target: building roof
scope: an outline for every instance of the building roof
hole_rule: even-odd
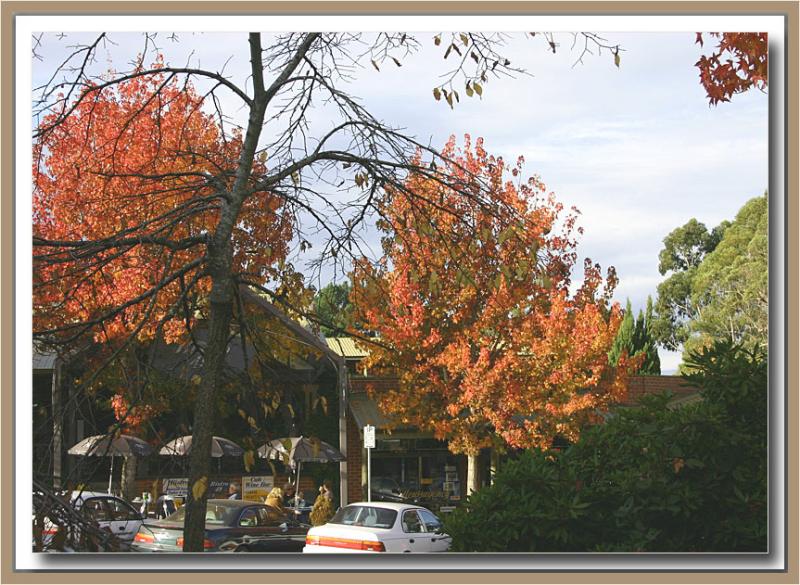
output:
[[[360,359],[368,356],[369,352],[357,346],[355,340],[350,337],[334,337],[330,338],[326,338],[327,346],[333,351],[339,355],[347,359]]]
[[[52,370],[57,356],[55,353],[41,352],[34,347],[32,357],[32,369],[37,370]]]

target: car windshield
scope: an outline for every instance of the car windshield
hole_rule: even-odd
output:
[[[339,509],[329,523],[376,528],[382,528],[387,529],[393,526],[397,517],[397,511],[389,509],[369,506],[351,505]]]
[[[241,507],[226,505],[223,503],[215,503],[209,502],[207,505],[205,523],[215,525],[232,525],[238,517]],[[175,512],[167,517],[165,520],[170,522],[183,523],[185,518],[185,506],[180,508]]]

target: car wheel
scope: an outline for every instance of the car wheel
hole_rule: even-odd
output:
[[[243,545],[234,550],[236,551],[234,552],[251,552],[251,548],[245,545]]]

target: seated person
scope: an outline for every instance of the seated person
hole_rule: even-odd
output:
[[[294,501],[296,492],[295,487],[291,482],[287,482],[284,487],[283,504],[284,507],[289,508],[294,507]]]
[[[267,496],[265,500],[265,505],[270,506],[282,511],[283,509],[283,501],[284,501],[282,488],[274,487]]]

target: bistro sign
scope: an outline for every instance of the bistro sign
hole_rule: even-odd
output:
[[[186,498],[188,494],[188,478],[165,478],[162,482],[162,493],[169,496]],[[210,498],[227,497],[230,480],[213,480],[209,483],[208,490],[208,494]]]

